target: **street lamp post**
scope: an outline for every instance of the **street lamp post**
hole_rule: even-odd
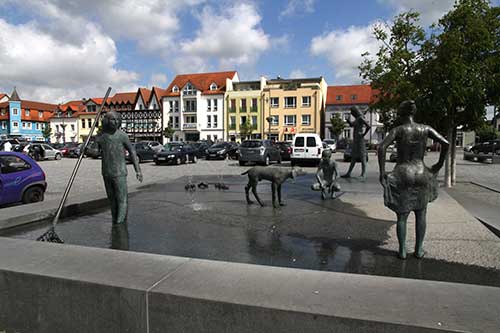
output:
[[[270,141],[271,137],[271,123],[273,118],[271,116],[267,116],[269,117],[266,117],[266,121],[267,121],[269,125],[268,128],[268,138]]]

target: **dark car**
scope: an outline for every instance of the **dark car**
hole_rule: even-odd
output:
[[[89,143],[85,150],[85,153],[84,153],[86,157],[90,157],[94,159],[97,159],[101,157],[101,151],[99,146],[97,142],[94,141],[94,142]]]
[[[208,148],[207,151],[206,159],[225,159],[228,157],[232,159],[237,159],[238,157],[238,146],[236,143],[232,142],[223,142],[221,143],[217,143]]]
[[[197,157],[195,151],[191,145],[187,144],[174,144],[170,143],[165,145],[163,150],[159,152],[154,155],[154,161],[157,165],[165,163],[166,164],[178,164],[191,162],[196,163],[197,161]]]
[[[282,162],[283,161],[289,161],[291,156],[292,150],[292,143],[290,142],[276,142],[275,144],[279,150],[280,152]]]
[[[270,140],[244,140],[240,146],[239,151],[239,164],[242,166],[249,162],[254,162],[259,163],[265,165],[269,165],[272,161],[276,161],[277,163],[281,163],[281,157],[280,152],[277,146],[273,144]]]
[[[78,146],[80,144],[76,143],[73,143],[73,142],[71,143],[67,143],[60,147],[56,146],[56,144],[52,145],[53,148],[58,149],[60,150],[64,158],[65,157],[69,157],[69,150]]]
[[[73,158],[78,158],[82,152],[83,144],[84,143],[81,143],[76,146],[68,148],[66,154],[67,154],[66,157]]]
[[[0,205],[12,204],[18,202],[31,203],[43,201],[45,192],[47,185],[44,172],[35,161],[25,154],[13,152],[0,152]]]
[[[154,160],[154,156],[156,152],[148,143],[149,142],[138,142],[136,143],[132,143],[133,147],[134,146],[139,163],[149,160]],[[126,161],[131,162],[130,154],[126,150],[125,153]]]
[[[470,150],[475,154],[481,154],[479,153],[488,154],[492,154],[493,152],[496,154],[500,154],[500,139],[496,139],[498,140],[492,140],[483,142],[473,146]]]
[[[208,148],[210,148],[210,144],[208,142],[204,141],[199,141],[192,144],[191,145],[195,151],[196,157],[201,158],[206,157]]]
[[[343,158],[344,162],[351,162],[351,156],[352,148],[352,144],[348,144],[344,152],[344,154]],[[366,161],[368,161],[368,147],[366,150]],[[355,162],[362,162],[359,160]]]

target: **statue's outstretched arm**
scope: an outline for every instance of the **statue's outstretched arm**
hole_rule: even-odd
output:
[[[383,185],[385,173],[385,169],[386,151],[389,145],[393,142],[395,141],[397,128],[396,129],[392,129],[379,146],[378,150],[378,154],[379,172],[380,172],[379,179],[380,183]]]

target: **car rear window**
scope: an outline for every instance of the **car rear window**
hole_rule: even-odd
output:
[[[0,171],[3,175],[4,174],[12,173],[26,170],[31,168],[31,165],[22,159],[16,156],[12,155],[7,155],[5,156],[1,156],[0,159]]]
[[[315,137],[307,137],[307,147],[315,147],[317,146]]]
[[[295,147],[304,147],[304,137],[297,137],[295,140]]]
[[[244,141],[241,145],[241,147],[246,148],[257,148],[261,146],[262,145],[261,141]]]

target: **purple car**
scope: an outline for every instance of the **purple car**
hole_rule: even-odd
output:
[[[14,152],[0,152],[0,205],[4,205],[18,202],[31,203],[43,201],[45,192],[47,185],[44,172],[34,160],[25,154]]]

